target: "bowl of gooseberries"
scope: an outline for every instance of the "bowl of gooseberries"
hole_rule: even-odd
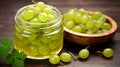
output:
[[[102,44],[111,40],[112,40],[112,39],[114,36],[117,29],[117,24],[111,17],[104,14],[100,11],[92,11],[86,10],[82,8],[78,9],[79,8],[75,8],[68,10],[68,12],[63,14],[63,19],[62,23],[63,21],[64,31],[64,35],[65,39],[66,39],[72,42],[76,43],[80,45],[95,45]]]

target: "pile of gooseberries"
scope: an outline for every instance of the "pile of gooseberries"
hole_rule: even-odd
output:
[[[63,15],[63,22],[64,26],[70,30],[74,31],[75,32],[87,34],[96,34],[105,32],[111,29],[111,26],[107,21],[105,17],[102,12],[98,11],[91,12],[81,8],[82,9],[72,8],[74,9],[70,9],[68,12]]]
[[[23,11],[21,12],[19,17],[25,21],[30,22],[34,22],[34,24],[31,23],[31,25],[29,26],[33,27],[33,26],[37,27],[39,25],[34,25],[36,24],[45,23],[55,20],[57,18],[55,14],[56,14],[56,13],[51,6],[47,6],[44,2],[35,2],[35,4],[33,5],[27,5]]]

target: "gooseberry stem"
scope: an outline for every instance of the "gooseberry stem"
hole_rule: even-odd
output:
[[[78,57],[76,56],[71,52],[69,52],[74,59],[75,60],[77,60]]]
[[[60,60],[59,64],[62,66],[64,66],[64,65]]]
[[[33,3],[38,3],[34,0],[32,0]]]
[[[100,56],[102,56],[104,54],[100,51],[95,52]]]
[[[103,53],[100,51],[95,52],[101,54]]]
[[[88,46],[84,49],[87,49],[91,46]]]

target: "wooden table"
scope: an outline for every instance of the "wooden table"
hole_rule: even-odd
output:
[[[63,13],[67,12],[68,9],[75,8],[83,8],[89,10],[94,10],[101,11],[105,14],[109,15],[110,16],[116,21],[118,25],[118,29],[114,37],[110,42],[103,44],[95,46],[91,46],[89,49],[90,51],[90,55],[88,59],[86,60],[81,60],[79,59],[75,61],[72,59],[73,60],[69,63],[65,63],[65,65],[63,66],[57,65],[53,65],[48,62],[48,60],[34,60],[26,59],[25,63],[25,67],[58,67],[56,66],[61,67],[120,67],[120,25],[120,0],[41,0],[43,1],[47,4],[55,6]],[[0,3],[0,41],[5,37],[11,37],[13,40],[13,33],[14,17],[17,10],[23,6],[28,5],[26,4],[31,4],[31,0],[1,0]],[[66,40],[64,40],[64,46],[61,52],[71,52],[76,55],[80,49],[87,47],[85,46],[80,46],[74,43],[70,42]],[[107,47],[113,48],[115,52],[114,53],[114,57],[110,58],[111,59],[106,59],[103,57],[99,56],[95,54],[95,51],[100,50],[102,50]],[[2,60],[0,60],[0,67],[11,67],[11,65],[6,65],[4,61]],[[40,0],[35,0],[38,1]]]

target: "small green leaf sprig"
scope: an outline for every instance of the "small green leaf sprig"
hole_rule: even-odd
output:
[[[13,41],[8,37],[7,37],[3,39],[0,44],[0,58],[4,59],[7,65],[8,64],[12,64],[12,67],[24,67],[24,61],[26,57],[26,56],[23,52],[19,52],[17,49],[13,49]]]

